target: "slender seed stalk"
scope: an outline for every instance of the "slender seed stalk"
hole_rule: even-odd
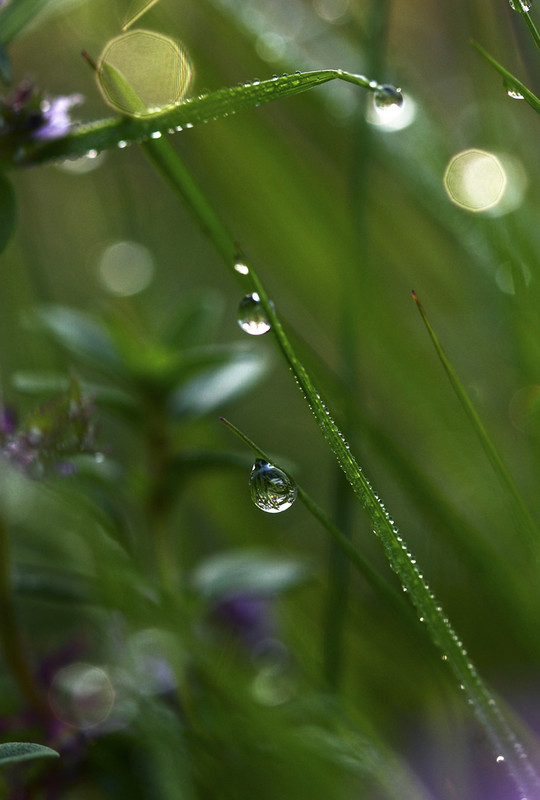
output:
[[[532,517],[515,483],[487,432],[480,418],[442,347],[425,311],[414,290],[413,297],[441,363],[449,379],[453,389],[464,409],[487,456],[492,467],[503,488],[510,496],[515,512],[515,521],[519,528],[527,535],[531,546],[536,552],[540,539],[540,535],[537,524]]]
[[[398,574],[403,588],[409,595],[434,642],[441,651],[461,687],[470,700],[480,721],[485,728],[498,757],[502,758],[523,795],[532,797],[540,793],[540,778],[521,743],[478,673],[467,652],[426,582],[382,502],[367,480],[305,368],[298,359],[260,280],[251,265],[244,264],[248,271],[243,276],[258,294],[271,326],[277,344],[332,450],[371,523],[374,534],[379,538],[391,567]],[[168,141],[163,138],[143,144],[145,153],[181,197],[188,201],[191,212],[200,222],[221,253],[228,267],[239,277],[234,268],[238,258],[239,246],[193,179]],[[195,204],[191,205],[189,198],[194,198]]]
[[[6,663],[21,692],[33,709],[45,715],[49,713],[47,703],[36,683],[28,663],[13,601],[12,590],[11,562],[9,548],[9,535],[3,520],[0,520],[0,643]]]

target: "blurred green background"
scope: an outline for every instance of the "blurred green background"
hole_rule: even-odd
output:
[[[182,40],[195,66],[194,93],[299,69],[342,68],[402,87],[409,124],[387,131],[360,89],[340,82],[174,135],[173,142],[253,262],[299,351],[426,576],[484,677],[534,726],[539,707],[538,571],[516,529],[512,510],[442,370],[411,297],[413,287],[427,311],[447,353],[535,517],[539,515],[538,318],[539,190],[538,119],[526,103],[508,98],[500,78],[470,45],[474,38],[535,91],[540,89],[537,52],[521,17],[504,1],[456,0],[449,5],[416,0],[370,2],[366,0],[161,0],[136,24]],[[17,393],[10,380],[18,370],[68,370],[73,364],[23,320],[37,303],[52,302],[96,313],[136,315],[156,330],[184,299],[208,292],[215,306],[214,342],[246,342],[235,318],[240,295],[214,248],[135,145],[86,160],[84,173],[69,163],[12,171],[19,207],[18,233],[1,259],[0,326],[4,399],[28,408],[33,401]],[[362,580],[353,575],[346,623],[343,698],[401,753],[408,753],[441,798],[483,796],[467,771],[470,740],[487,763],[489,750],[448,677],[384,609]],[[280,620],[296,659],[315,684],[320,680],[327,551],[326,536],[298,503],[286,514],[269,517],[250,504],[245,471],[217,470],[192,476],[181,496],[178,524],[184,564],[191,568],[212,552],[255,545],[307,559],[313,578],[280,603]],[[329,512],[346,507],[363,553],[392,581],[379,547],[356,501],[341,500],[336,464],[269,336],[254,343],[271,365],[266,377],[233,404],[181,429],[180,447],[246,453],[217,420],[221,412],[282,461]],[[96,56],[119,31],[127,4],[93,1],[42,4],[55,13],[41,14],[9,47],[16,82],[28,77],[53,96],[81,92],[86,100],[74,113],[83,122],[110,115],[80,51]],[[451,156],[470,147],[513,157],[516,200],[509,213],[472,213],[451,203],[442,181]],[[153,279],[145,290],[130,298],[114,297],[99,276],[105,249],[124,240],[143,245],[152,261]],[[124,466],[138,455],[126,426],[106,410],[98,410],[103,448]]]

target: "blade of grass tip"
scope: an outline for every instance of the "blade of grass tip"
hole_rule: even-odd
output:
[[[464,409],[473,427],[485,453],[504,490],[508,493],[514,508],[516,517],[515,522],[518,528],[526,534],[530,544],[537,553],[539,538],[538,528],[527,507],[515,483],[487,432],[481,420],[443,349],[426,313],[415,292],[413,290],[412,295],[440,361],[449,379],[453,389]]]
[[[352,543],[349,537],[345,535],[326,513],[282,466],[278,466],[296,486],[298,498],[312,515],[330,535],[337,545],[377,594],[393,611],[398,613],[401,618],[411,619],[410,606],[404,603],[403,599],[373,568]],[[254,452],[256,456],[271,464],[276,464],[259,446],[237,427],[224,417],[220,417],[220,421],[224,424]]]
[[[522,95],[523,99],[538,113],[540,113],[540,99],[532,92],[518,79],[507,70],[488,53],[483,47],[473,40],[470,41],[473,46],[499,73],[503,78],[507,86],[510,86]]]
[[[240,258],[238,245],[191,175],[170,143],[165,138],[145,143],[145,151],[154,164],[179,195],[189,204],[193,195],[197,205],[190,209],[211,238],[216,237],[215,245],[236,277],[241,279],[250,290],[257,293],[270,325],[276,342],[320,428],[370,521],[374,533],[380,540],[390,565],[400,578],[404,591],[408,592],[435,645],[441,650],[457,681],[467,695],[496,752],[502,759],[523,795],[532,797],[540,794],[540,780],[525,750],[479,675],[467,652],[435,598],[386,509],[366,478],[310,377],[296,355],[262,284],[253,268]]]

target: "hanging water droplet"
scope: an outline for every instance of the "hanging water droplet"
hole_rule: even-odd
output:
[[[241,301],[238,308],[238,323],[245,332],[251,335],[261,335],[269,331],[271,327],[258,294],[256,292],[245,296]]]
[[[123,149],[127,147],[128,143],[128,142],[124,140],[120,140],[117,142],[117,146],[119,149]]]
[[[531,0],[509,0],[509,4],[512,10],[519,11],[528,12],[532,9],[532,4]]]
[[[512,85],[508,85],[507,88],[507,94],[510,98],[518,100],[523,100],[524,96],[514,87]]]
[[[403,104],[403,96],[400,90],[393,86],[388,84],[379,86],[375,92],[374,99],[375,107],[379,113],[383,113],[401,108]]]
[[[248,275],[249,273],[249,268],[245,263],[241,262],[237,262],[234,266],[234,270],[237,272],[242,275]]]
[[[261,459],[256,459],[251,474],[249,483],[251,497],[256,506],[267,513],[279,513],[290,508],[297,496],[297,487],[289,476],[282,470]]]

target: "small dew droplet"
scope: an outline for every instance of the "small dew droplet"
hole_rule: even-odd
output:
[[[503,755],[498,755],[495,762],[500,763],[504,762],[505,759]]]
[[[119,149],[123,149],[127,147],[128,143],[124,140],[121,140],[117,142],[117,146]]]
[[[510,85],[507,89],[507,95],[512,99],[519,100],[523,100],[524,96],[515,88],[511,86]]]
[[[234,266],[235,271],[242,275],[248,275],[249,273],[249,267],[245,264],[242,262],[237,262]]]
[[[256,292],[245,296],[241,301],[238,308],[238,323],[243,331],[251,335],[261,335],[269,331],[271,327],[258,294]]]
[[[375,92],[374,99],[375,107],[379,113],[383,113],[389,110],[399,109],[403,104],[403,96],[400,90],[391,85],[381,85]]]
[[[151,133],[151,138],[154,139],[158,139],[162,137],[162,133],[159,131],[155,131]]]
[[[519,11],[528,12],[532,9],[532,4],[531,0],[509,0],[509,4],[512,10]]]
[[[279,513],[290,508],[297,496],[297,487],[290,477],[282,470],[261,459],[256,459],[251,474],[249,483],[251,498],[258,508],[269,513]]]

